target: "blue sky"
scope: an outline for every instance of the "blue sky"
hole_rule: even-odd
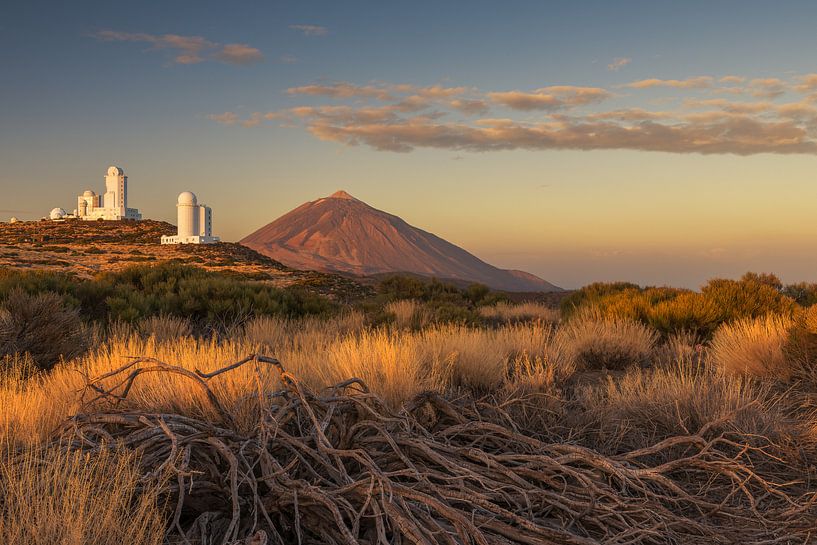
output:
[[[214,209],[215,229],[227,239],[236,240],[298,205],[341,189],[458,244],[499,266],[523,268],[570,288],[594,280],[626,279],[644,283],[696,286],[712,276],[734,276],[750,269],[776,272],[788,280],[817,280],[817,222],[814,218],[817,127],[815,67],[817,4],[802,2],[165,2],[28,2],[2,7],[0,22],[0,187],[15,197],[3,203],[0,216],[40,217],[56,205],[70,209],[84,188],[100,189],[107,165],[121,165],[130,177],[131,201],[149,217],[173,220],[175,195],[189,188]]]

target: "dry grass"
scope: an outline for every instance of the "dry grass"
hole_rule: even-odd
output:
[[[394,318],[394,325],[398,328],[404,329],[421,328],[429,324],[429,317],[427,313],[424,309],[421,302],[414,300],[399,300],[387,303],[384,308],[385,312]]]
[[[158,316],[154,316],[141,320],[136,328],[143,337],[152,337],[158,342],[164,342],[173,340],[192,335],[193,329],[189,320],[183,318],[162,315]]]
[[[633,320],[618,318],[600,318],[592,316],[578,316],[561,327],[558,334],[578,369],[623,369],[629,366],[647,363],[659,336],[653,329]]]
[[[785,358],[784,348],[792,322],[790,318],[773,315],[769,315],[761,318],[741,320],[720,326],[716,331],[711,343],[712,359],[717,366],[727,372],[743,375],[766,378],[789,379],[793,370]]]
[[[633,369],[615,380],[609,378],[600,386],[582,388],[576,395],[580,410],[573,412],[578,421],[571,425],[587,430],[589,443],[606,452],[623,452],[646,447],[667,438],[696,432],[709,423],[722,422],[714,431],[729,429],[751,436],[767,438],[778,444],[790,445],[803,436],[791,414],[792,406],[769,386],[739,376],[721,373],[705,363],[686,360],[672,366],[649,369]]]
[[[418,330],[403,328],[367,329],[362,314],[352,313],[333,321],[262,318],[249,322],[235,339],[201,339],[179,335],[141,335],[126,328],[111,337],[95,352],[27,379],[21,360],[8,362],[0,378],[0,455],[20,448],[25,454],[14,466],[6,463],[2,471],[5,497],[34,497],[30,504],[0,502],[0,543],[159,543],[163,518],[155,513],[156,495],[134,495],[134,459],[97,453],[91,459],[43,449],[66,420],[79,412],[121,411],[189,417],[205,425],[229,423],[231,430],[250,438],[269,423],[268,406],[258,402],[284,387],[275,368],[250,364],[212,378],[207,385],[230,418],[224,419],[200,388],[180,375],[156,372],[141,374],[126,398],[114,409],[105,399],[85,406],[81,394],[87,376],[100,376],[136,357],[152,357],[187,370],[211,371],[259,351],[277,357],[304,386],[318,391],[354,376],[363,379],[390,414],[418,409],[407,401],[428,389],[462,399],[488,399],[480,407],[495,416],[489,441],[505,441],[503,429],[626,458],[630,452],[676,437],[693,436],[709,425],[705,441],[720,441],[720,435],[765,451],[748,450],[743,458],[756,471],[791,480],[813,478],[801,458],[817,452],[817,419],[809,411],[808,394],[782,395],[771,381],[761,382],[754,377],[785,377],[784,341],[789,323],[779,317],[734,324],[719,329],[710,351],[691,335],[672,336],[656,351],[656,332],[636,322],[581,315],[558,327],[541,320],[480,329],[457,325],[435,325]],[[600,368],[628,370],[602,380],[585,370]],[[473,422],[452,426],[452,439],[477,425]],[[426,417],[419,411],[400,425],[415,426]],[[79,520],[70,537],[61,521]],[[634,368],[652,358],[662,364],[648,369]],[[661,447],[662,456],[672,459],[674,449]],[[469,448],[483,439],[461,439]],[[107,388],[115,386],[113,377],[101,383]],[[74,505],[65,498],[76,488]],[[688,486],[694,491],[697,485],[691,477]],[[326,419],[342,419],[329,411]],[[362,423],[355,433],[370,428]]]
[[[10,458],[0,449],[0,543],[26,545],[161,545],[165,530],[165,517],[157,504],[156,487],[137,491],[140,475],[137,461],[132,453],[104,449],[92,454],[69,452],[60,448],[32,447]]]
[[[528,321],[540,321],[553,324],[560,322],[560,313],[558,310],[539,303],[530,302],[517,304],[511,304],[500,302],[495,305],[479,307],[479,313],[482,318],[490,321],[510,323]]]

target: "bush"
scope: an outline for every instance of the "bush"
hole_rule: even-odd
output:
[[[152,338],[157,342],[164,342],[192,335],[193,329],[188,319],[178,317],[161,315],[157,316],[151,316],[142,320],[137,324],[137,328],[140,334],[146,338]]]
[[[725,371],[740,375],[769,378],[790,379],[793,370],[786,360],[783,349],[787,339],[789,329],[792,324],[790,317],[768,315],[761,318],[749,318],[723,325],[715,332],[711,345],[712,357],[715,364]]]
[[[812,306],[800,312],[796,318],[783,347],[783,354],[791,368],[793,377],[817,385],[817,306]]]
[[[648,361],[658,336],[654,330],[634,320],[615,318],[602,318],[590,316],[578,316],[561,327],[557,335],[567,348],[578,369],[623,369],[629,366],[643,364]]]
[[[82,322],[76,309],[66,308],[60,296],[52,293],[30,295],[18,289],[11,292],[0,312],[0,356],[11,356],[15,354],[28,354],[39,369],[50,369],[62,359],[73,359],[88,350],[88,333]]]
[[[702,288],[702,294],[713,303],[719,314],[718,319],[721,323],[746,318],[757,318],[769,314],[787,315],[791,316],[796,307],[795,302],[781,292],[777,285],[768,280],[759,280],[757,275],[748,272],[741,280],[714,279]]]

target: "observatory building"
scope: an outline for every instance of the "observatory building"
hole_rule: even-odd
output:
[[[85,220],[141,220],[142,217],[138,209],[128,208],[128,178],[120,167],[110,166],[105,177],[105,195],[98,195],[93,191],[89,189],[78,197],[77,208],[74,214],[77,218]]]
[[[192,192],[186,191],[180,194],[177,201],[178,231],[176,236],[161,236],[161,244],[207,244],[219,242],[221,238],[212,236],[212,209],[204,204],[199,205],[196,196]]]

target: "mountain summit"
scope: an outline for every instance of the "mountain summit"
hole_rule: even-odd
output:
[[[294,268],[350,273],[362,276],[383,273],[413,273],[429,277],[482,283],[492,288],[508,291],[559,291],[559,288],[531,274],[520,271],[499,269],[481,260],[467,251],[432,234],[410,225],[398,217],[376,209],[340,189],[328,197],[305,203],[241,240],[240,243]]]

